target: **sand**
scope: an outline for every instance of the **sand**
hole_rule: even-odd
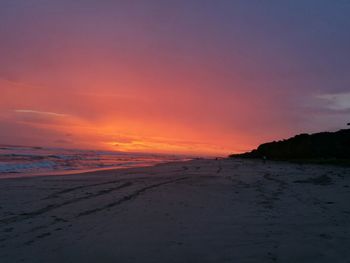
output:
[[[0,262],[150,262],[318,262],[350,262],[350,169],[330,166],[305,165],[247,160],[224,160],[198,160],[166,164],[150,167],[96,172],[74,175],[5,179],[0,180]]]

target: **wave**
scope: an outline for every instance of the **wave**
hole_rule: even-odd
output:
[[[4,177],[4,175],[18,174],[29,175],[37,174],[62,172],[95,170],[111,168],[125,168],[147,166],[165,162],[188,160],[192,158],[183,156],[155,154],[133,153],[83,150],[78,150],[51,148],[14,146],[7,146],[5,147],[0,147],[0,177]]]
[[[0,173],[19,173],[24,171],[33,170],[44,169],[53,170],[56,164],[54,162],[48,161],[43,161],[43,162],[23,163],[1,163],[0,161]]]

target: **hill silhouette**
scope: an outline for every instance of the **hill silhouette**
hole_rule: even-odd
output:
[[[317,160],[345,160],[346,162],[350,161],[350,129],[343,129],[336,132],[323,132],[312,134],[300,134],[288,139],[261,144],[258,148],[246,153],[229,155],[230,157],[249,158],[265,158],[275,160]]]

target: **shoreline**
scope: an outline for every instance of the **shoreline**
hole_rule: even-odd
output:
[[[66,170],[58,171],[47,172],[35,173],[7,173],[1,174],[0,172],[0,182],[1,180],[10,179],[22,179],[26,178],[45,177],[63,176],[80,175],[86,174],[103,172],[108,171],[113,172],[111,171],[116,171],[134,169],[141,168],[152,167],[165,164],[179,163],[183,163],[190,162],[197,159],[190,159],[192,160],[179,161],[175,161],[163,162],[152,164],[136,166],[128,167],[122,167],[118,168],[112,167],[99,168],[76,170],[72,170],[64,171]],[[203,160],[206,159],[211,160],[213,159],[207,158],[203,158]]]
[[[29,262],[153,262],[252,262],[256,263],[267,262],[334,262],[344,263],[350,256],[350,210],[347,203],[350,198],[350,169],[340,167],[272,162],[265,163],[255,160],[201,159],[182,162],[161,163],[155,166],[92,172],[65,176],[47,176],[5,179],[0,180],[0,231],[0,257],[4,263]]]

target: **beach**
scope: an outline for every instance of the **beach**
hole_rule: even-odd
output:
[[[235,159],[199,159],[190,161],[166,163],[148,167],[100,171],[69,175],[0,179],[0,263],[31,262],[185,262],[318,262],[350,262],[350,169],[345,167],[267,161]]]

